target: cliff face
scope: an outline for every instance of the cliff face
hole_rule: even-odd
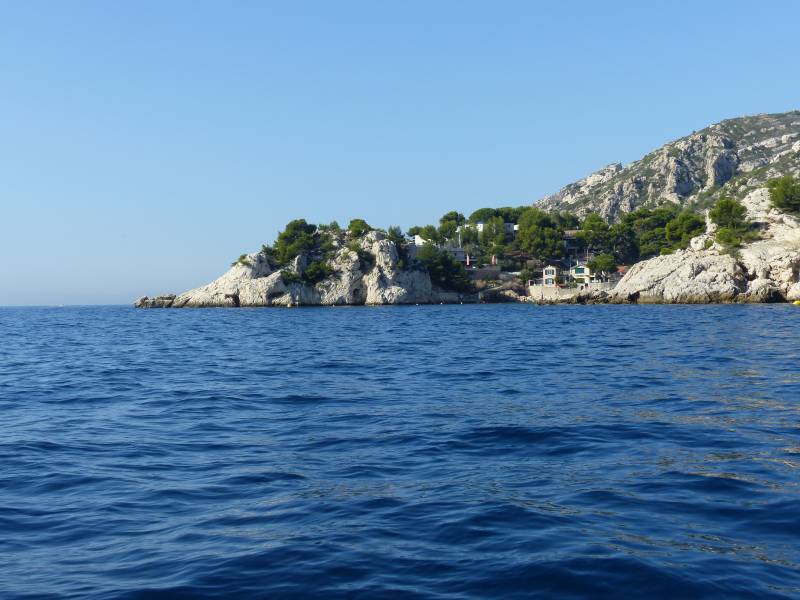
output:
[[[287,279],[282,272],[273,269],[270,259],[262,253],[248,254],[243,264],[235,264],[229,271],[209,284],[180,294],[140,298],[134,305],[147,308],[296,306],[305,305],[411,304],[438,302],[442,297],[432,287],[428,273],[420,270],[403,270],[398,266],[399,256],[395,243],[385,239],[382,233],[374,231],[365,235],[359,242],[362,255],[344,246],[338,247],[331,261],[332,275],[315,284],[291,280],[300,278],[306,267],[306,259],[303,255],[296,257],[288,271],[299,277]]]
[[[768,190],[760,189],[752,192],[742,199],[750,220],[759,225],[762,239],[746,245],[731,255],[713,241],[715,226],[708,221],[706,233],[693,239],[690,248],[641,262],[633,266],[612,292],[611,300],[615,302],[672,303],[749,302],[791,301],[800,299],[800,220],[771,208]]]
[[[710,205],[721,195],[742,199],[751,191],[764,185],[768,179],[785,175],[800,176],[800,110],[780,114],[752,116],[726,120],[664,146],[628,165],[612,164],[582,180],[568,185],[558,192],[539,201],[536,206],[546,210],[575,212],[581,217],[590,212],[599,212],[606,220],[615,221],[623,213],[642,207],[653,207],[666,202],[702,209]]]

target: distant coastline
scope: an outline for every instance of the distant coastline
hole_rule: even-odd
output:
[[[355,218],[344,229],[336,222],[316,226],[300,218],[287,224],[273,245],[263,245],[260,251],[240,255],[223,276],[206,285],[181,293],[139,298],[134,305],[145,308],[416,304],[489,302],[578,303],[647,303],[775,302],[800,300],[800,111],[727,120],[666,145],[627,166],[611,165],[530,206],[479,209],[467,217],[455,210],[442,215],[438,225],[414,226],[404,233],[396,226],[383,231]]]

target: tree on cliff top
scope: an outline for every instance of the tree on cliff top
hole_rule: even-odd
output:
[[[297,256],[312,249],[314,245],[314,239],[313,235],[316,230],[316,225],[310,224],[303,219],[297,219],[288,223],[284,231],[280,232],[276,241],[274,249],[275,256],[279,263],[284,264],[288,262]]]
[[[362,219],[354,219],[350,221],[348,226],[348,230],[352,235],[356,237],[360,237],[367,233],[373,229],[367,222]]]

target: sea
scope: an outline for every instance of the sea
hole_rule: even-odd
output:
[[[800,595],[800,309],[789,305],[657,306],[491,305],[308,308],[139,310],[126,307],[0,308],[0,599],[382,598],[439,599],[505,598],[790,599]]]

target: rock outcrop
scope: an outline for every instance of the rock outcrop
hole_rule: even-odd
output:
[[[580,181],[568,185],[558,192],[539,201],[536,205],[545,210],[573,212],[581,216],[594,211],[613,223],[622,214],[642,207],[651,208],[667,202],[703,209],[723,195],[742,199],[751,191],[762,186],[771,178],[787,175],[799,176],[800,172],[800,110],[780,114],[760,115],[727,120],[668,144],[625,167],[619,164],[610,165]]]
[[[246,255],[223,275],[209,284],[180,294],[140,298],[134,305],[145,308],[298,306],[318,305],[401,304],[433,303],[441,301],[441,294],[433,288],[428,274],[425,270],[401,268],[397,247],[380,232],[372,231],[361,237],[357,251],[339,243],[330,262],[332,274],[313,285],[301,279],[307,263],[305,255],[297,256],[288,268],[277,270],[269,256],[261,252]]]
[[[136,300],[134,306],[138,308],[169,308],[172,306],[176,296],[173,294],[166,294],[153,297],[143,296]]]
[[[761,239],[746,245],[737,251],[730,253],[713,241],[714,226],[708,221],[706,233],[693,239],[689,248],[635,264],[614,289],[610,301],[617,302],[663,303],[755,302],[790,301],[800,299],[800,220],[771,208],[768,190],[760,189],[749,193],[743,201],[749,219],[759,227]]]

